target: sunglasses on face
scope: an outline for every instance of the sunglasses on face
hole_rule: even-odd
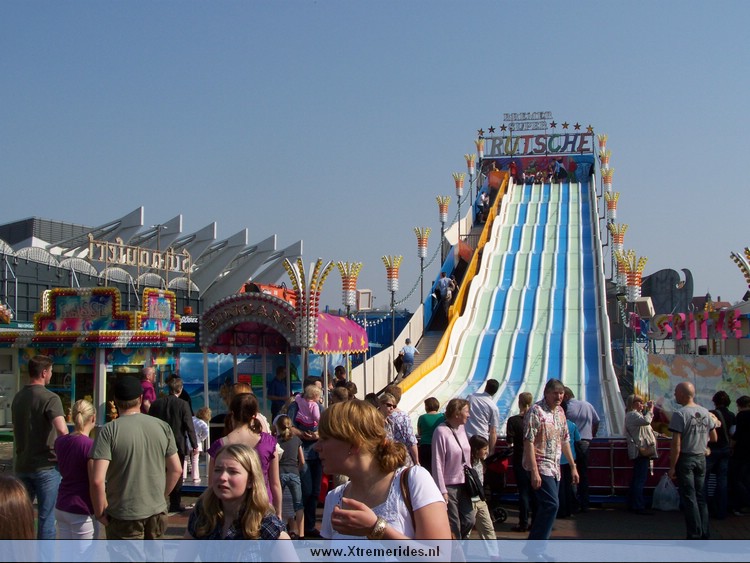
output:
[[[382,405],[388,408],[395,409],[396,407],[396,405],[391,403],[382,403]]]

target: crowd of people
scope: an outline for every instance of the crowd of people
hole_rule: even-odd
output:
[[[52,359],[38,355],[28,362],[29,382],[14,398],[15,476],[1,478],[0,538],[94,539],[103,531],[108,539],[155,539],[164,536],[169,512],[191,510],[185,538],[190,539],[436,539],[495,538],[492,510],[483,485],[486,461],[499,451],[498,381],[490,378],[482,391],[448,401],[443,410],[435,397],[426,399],[415,429],[408,414],[398,408],[402,389],[396,384],[360,400],[342,365],[326,390],[320,377],[308,377],[296,396],[274,384],[275,415],[269,425],[250,386],[241,382],[228,387],[223,395],[229,411],[212,419],[223,423],[223,431],[208,447],[208,486],[193,507],[181,505],[181,484],[196,467],[201,443],[207,438],[210,413],[205,407],[193,417],[191,405],[179,397],[185,389],[179,376],[168,379],[168,394],[157,396],[152,367],[144,368],[142,378],[119,376],[111,388],[119,416],[99,428],[93,440],[90,435],[97,417],[92,403],[79,399],[71,409],[73,431],[69,433],[59,396],[46,389],[51,376]],[[507,418],[507,430],[519,500],[519,520],[512,529],[535,541],[549,539],[555,519],[590,510],[588,478],[590,444],[597,434],[600,420],[596,409],[557,379],[549,379],[538,402],[527,391],[518,395],[518,414]],[[692,383],[677,384],[673,395],[680,408],[672,415],[669,477],[678,484],[688,539],[709,539],[709,508],[716,519],[750,507],[750,396],[737,398],[738,413],[732,413],[730,397],[722,390],[713,395],[714,410],[697,405]],[[652,427],[653,403],[633,394],[626,399],[625,436],[633,468],[627,508],[640,515],[651,514],[643,488],[658,445]],[[717,476],[712,507],[708,507],[708,475]],[[32,501],[37,499],[37,526],[20,520],[33,518]],[[321,519],[317,511],[323,486],[327,491]]]

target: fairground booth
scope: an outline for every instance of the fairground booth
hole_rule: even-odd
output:
[[[35,315],[33,330],[0,331],[0,347],[17,351],[7,357],[16,362],[20,375],[19,385],[25,385],[28,375],[27,368],[28,360],[35,355],[44,354],[53,358],[53,375],[48,388],[60,396],[66,414],[76,400],[85,398],[93,403],[97,410],[97,424],[104,424],[114,412],[111,387],[116,378],[126,375],[138,376],[145,365],[158,366],[163,375],[179,371],[179,350],[194,347],[195,333],[181,331],[180,318],[175,311],[175,295],[171,291],[148,288],[144,290],[141,310],[122,311],[120,291],[112,287],[90,288],[64,288],[49,290],[43,294],[41,311]]]
[[[270,412],[270,404],[267,398],[267,385],[280,365],[285,368],[287,392],[298,391],[306,374],[320,376],[325,381],[335,365],[349,366],[351,354],[364,354],[368,349],[368,340],[365,328],[348,318],[320,312],[318,308],[320,291],[332,264],[324,266],[319,259],[307,277],[298,274],[304,270],[300,259],[295,264],[286,261],[285,266],[292,280],[294,290],[283,291],[278,286],[252,287],[241,293],[225,297],[212,305],[200,316],[199,325],[203,394],[214,414],[226,412],[227,408],[223,401],[226,387],[236,382],[249,383],[258,397],[262,410]],[[182,365],[183,378],[195,382],[196,354],[188,354],[188,363]],[[205,404],[199,390],[191,392],[195,404]],[[364,389],[360,389],[359,395],[363,397]]]

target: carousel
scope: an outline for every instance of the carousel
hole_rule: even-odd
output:
[[[258,289],[225,297],[208,308],[199,318],[199,346],[203,354],[204,384],[203,395],[207,398],[211,395],[209,367],[211,354],[227,354],[233,358],[232,383],[240,380],[239,360],[244,356],[255,356],[258,360],[257,371],[264,376],[258,381],[253,381],[253,388],[257,388],[261,404],[267,405],[267,384],[278,365],[287,366],[287,390],[290,395],[293,388],[291,364],[297,358],[300,366],[299,382],[311,374],[310,355],[329,356],[343,356],[348,367],[350,354],[366,354],[368,347],[367,333],[363,327],[347,317],[333,315],[319,311],[319,298],[324,283],[333,266],[331,262],[324,266],[320,259],[312,265],[310,272],[306,276],[301,259],[294,263],[285,261],[285,267],[292,281],[293,291],[280,293],[275,291]],[[327,381],[329,362],[324,359],[320,375]]]

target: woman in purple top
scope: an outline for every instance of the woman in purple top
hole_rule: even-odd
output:
[[[57,538],[62,539],[95,539],[98,534],[98,523],[93,516],[93,508],[89,490],[88,467],[92,462],[88,457],[94,441],[88,436],[95,424],[95,409],[89,401],[79,399],[71,409],[75,427],[74,432],[60,437],[55,441],[55,451],[62,480],[59,489],[55,509],[57,528]]]
[[[279,458],[276,454],[277,440],[271,434],[261,431],[261,426],[256,416],[258,412],[258,403],[256,397],[249,393],[241,393],[234,396],[230,404],[230,415],[232,419],[232,430],[224,437],[213,442],[207,452],[210,457],[208,476],[209,486],[212,483],[216,453],[223,447],[232,444],[243,444],[253,449],[258,453],[270,501],[277,514],[281,514],[282,506],[282,493],[279,473]]]

